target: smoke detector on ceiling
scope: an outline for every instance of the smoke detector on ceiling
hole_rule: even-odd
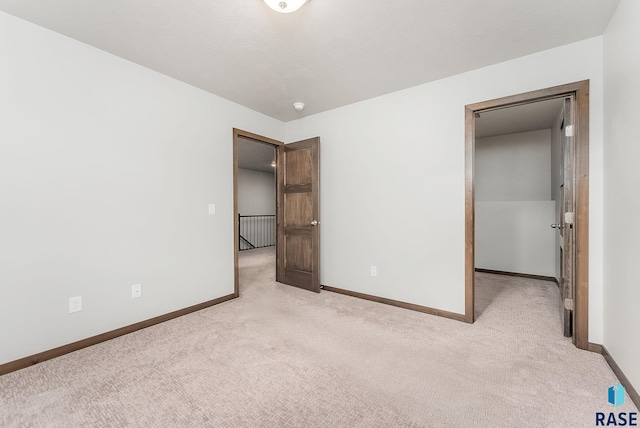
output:
[[[298,111],[302,111],[304,109],[305,105],[304,103],[300,102],[295,102],[293,105],[294,109]]]

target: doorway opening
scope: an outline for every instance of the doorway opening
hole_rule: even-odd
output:
[[[270,259],[269,255],[275,254],[277,245],[277,167],[278,147],[285,145],[278,141],[237,129],[233,129],[233,135],[234,237],[234,293],[237,298],[240,292],[239,267],[240,252],[246,252],[245,257],[249,252],[260,257],[266,257]]]
[[[466,106],[466,152],[465,209],[466,215],[465,272],[466,279],[465,300],[465,320],[471,323],[475,321],[475,268],[484,268],[492,263],[489,251],[483,251],[483,245],[488,248],[486,236],[477,236],[476,226],[482,225],[485,233],[507,233],[505,219],[513,223],[509,229],[514,236],[521,237],[528,227],[525,220],[535,210],[546,212],[547,220],[553,218],[553,235],[547,231],[541,233],[528,231],[531,240],[549,239],[562,245],[549,244],[550,255],[540,251],[540,256],[544,261],[536,266],[524,266],[532,261],[515,258],[496,271],[523,273],[531,269],[536,276],[557,279],[561,288],[565,334],[570,333],[576,346],[588,350],[588,131],[588,80],[570,84],[478,103]],[[552,165],[548,188],[550,195],[546,203],[525,203],[497,204],[492,199],[502,199],[516,188],[523,187],[513,183],[496,187],[486,175],[482,177],[482,186],[478,179],[477,161],[484,162],[479,144],[496,144],[495,140],[483,141],[481,137],[487,132],[487,123],[481,124],[482,117],[507,117],[514,107],[531,110],[542,106],[556,114],[556,123],[562,123],[562,146],[565,150],[559,158],[564,160],[561,165]],[[516,131],[521,130],[513,118],[506,124]],[[527,191],[538,192],[543,188],[537,185]],[[551,180],[553,172],[563,172]],[[502,224],[497,217],[497,212],[502,218]],[[504,211],[516,210],[510,214]]]
[[[275,244],[276,252],[275,257],[276,263],[275,270],[276,282],[320,293],[320,154],[319,150],[320,138],[316,137],[287,144],[262,136],[233,128],[234,254],[234,295],[239,298],[239,252],[244,248],[258,247],[255,242],[265,243],[259,233],[268,235],[272,232],[253,232],[248,229],[241,235],[241,222],[252,223],[252,218],[243,220],[239,212],[239,170],[241,151],[245,148],[250,150],[267,148],[267,159],[274,153],[275,158],[263,160],[275,171],[275,220],[268,220],[263,216],[255,221],[264,223],[273,222],[276,228]]]

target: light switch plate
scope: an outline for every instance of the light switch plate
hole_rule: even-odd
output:
[[[214,215],[216,212],[216,208],[214,203],[208,205],[209,215]]]
[[[69,313],[73,313],[78,312],[82,310],[82,297],[80,296],[75,296],[77,297],[73,297],[69,298]]]

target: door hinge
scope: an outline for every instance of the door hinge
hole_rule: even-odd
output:
[[[569,125],[565,126],[565,136],[568,137],[573,137],[574,135],[574,126],[572,125]]]
[[[573,299],[567,298],[564,301],[564,308],[567,310],[571,310],[572,312],[575,308],[575,304]]]
[[[574,223],[574,212],[565,212],[564,215],[564,223],[566,224],[573,225]]]

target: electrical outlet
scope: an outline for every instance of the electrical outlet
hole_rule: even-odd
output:
[[[370,266],[370,274],[372,277],[376,277],[377,275],[377,267],[375,266]]]
[[[82,310],[82,297],[80,296],[75,296],[77,297],[73,297],[69,298],[69,313],[73,313],[78,312]]]
[[[209,212],[208,210],[209,215],[215,215],[216,211],[216,209],[215,204],[212,203],[208,205]]]
[[[141,297],[142,294],[141,289],[141,284],[135,284],[131,286],[131,298],[133,299]]]

